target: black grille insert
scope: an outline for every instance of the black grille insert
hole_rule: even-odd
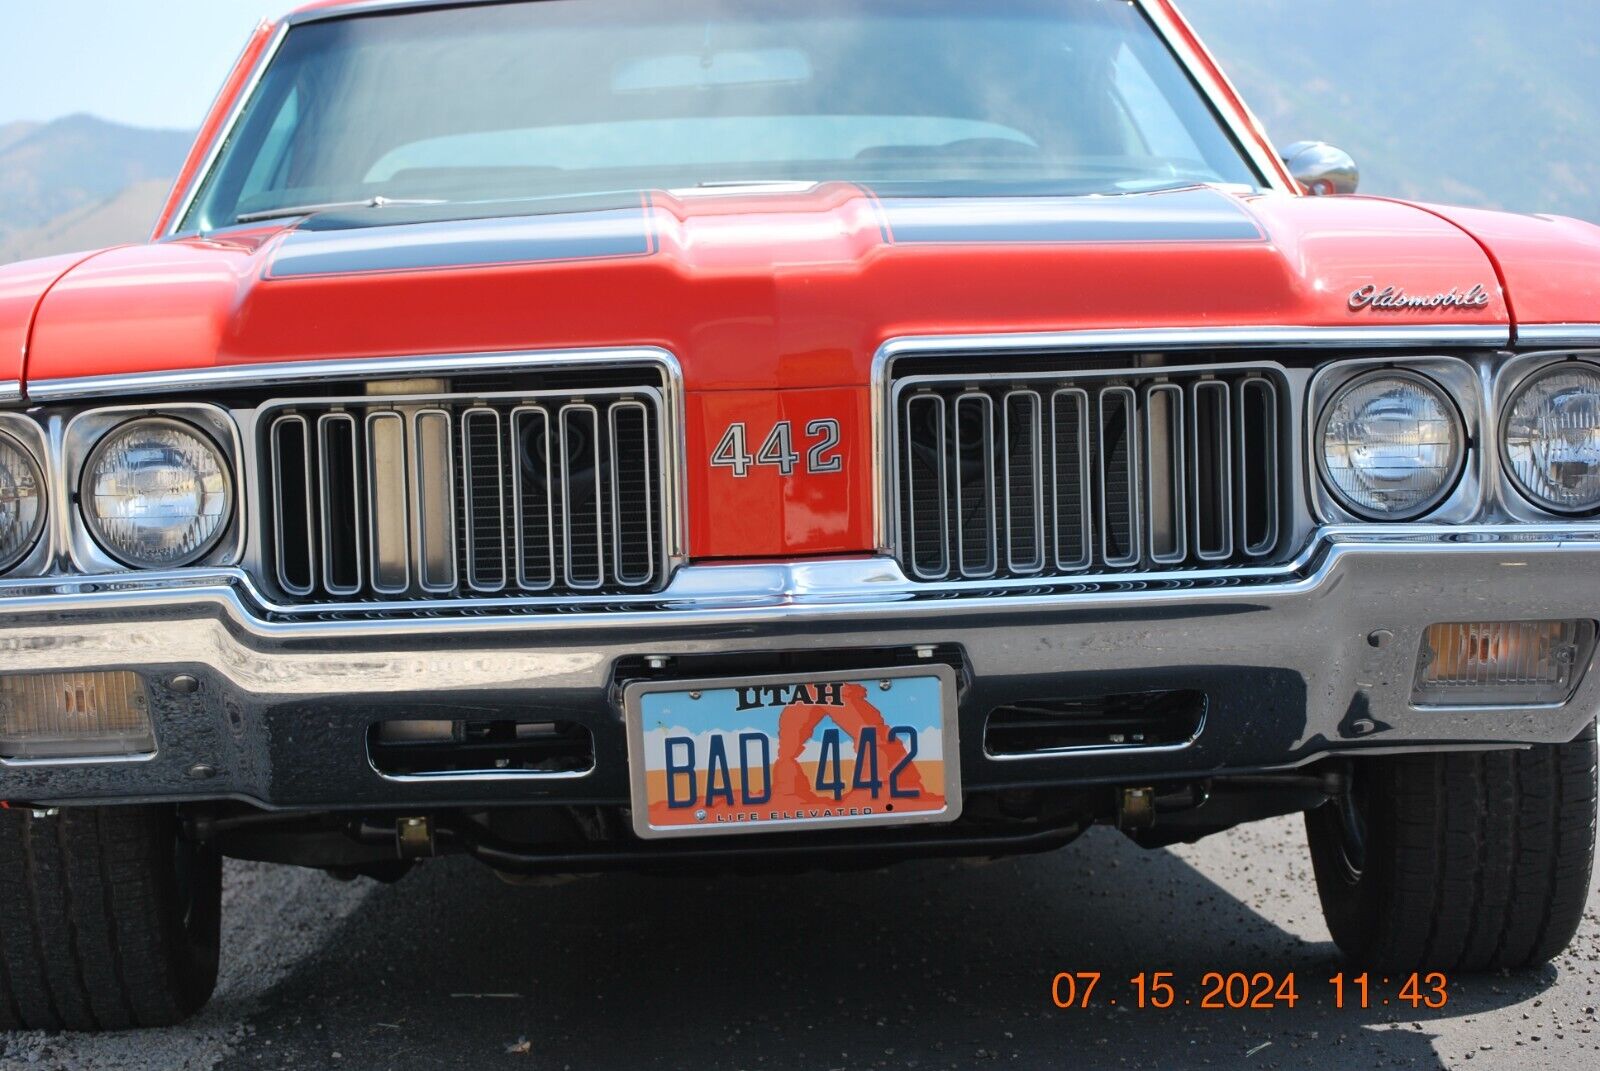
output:
[[[896,383],[894,436],[898,554],[909,575],[922,581],[1060,576],[1094,572],[1137,572],[1264,563],[1279,555],[1288,495],[1283,380],[1273,369],[1242,369],[1043,373],[970,378],[919,376]]]
[[[303,603],[533,594],[574,595],[645,593],[660,590],[667,583],[669,510],[663,461],[666,455],[661,398],[654,389],[601,388],[589,393],[317,399],[271,405],[262,420],[262,452],[267,571],[286,597]]]

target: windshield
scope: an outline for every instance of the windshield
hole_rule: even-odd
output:
[[[747,183],[850,181],[884,192],[964,196],[1013,193],[1121,193],[1188,183],[1257,184],[1257,175],[1138,7],[1124,0],[856,0],[537,0],[340,18],[298,25],[289,32],[190,210],[183,229],[211,229],[298,208],[371,202],[482,202],[654,189],[675,190]]]

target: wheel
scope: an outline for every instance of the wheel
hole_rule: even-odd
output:
[[[190,1016],[208,1000],[217,980],[222,864],[218,855],[181,838],[171,808],[64,808],[55,816],[41,818],[17,809],[0,813],[0,952],[0,1028],[91,1031],[172,1025]]]
[[[1307,814],[1308,838],[1324,915],[1335,942],[1352,960],[1390,973],[1426,969],[1464,972],[1530,967],[1549,961],[1570,943],[1581,920],[1588,893],[1596,837],[1596,733],[1593,724],[1574,743],[1515,751],[1407,756],[1354,761],[1349,795]]]

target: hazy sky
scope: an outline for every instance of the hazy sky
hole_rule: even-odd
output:
[[[0,124],[16,120],[47,120],[82,111],[134,125],[189,129],[197,126],[256,22],[298,7],[301,0],[0,0]]]

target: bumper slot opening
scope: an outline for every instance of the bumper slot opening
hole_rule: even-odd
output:
[[[1203,725],[1209,697],[1195,689],[1086,697],[1063,697],[1015,702],[996,708],[989,716],[985,730],[986,753],[995,757],[1035,756],[1085,750],[1162,748],[1187,745],[1199,736]]]
[[[382,722],[371,726],[367,740],[372,765],[382,776],[400,778],[442,778],[488,776],[573,776],[585,774],[595,767],[595,752],[592,734],[583,725],[561,721],[476,721],[415,720]]]

